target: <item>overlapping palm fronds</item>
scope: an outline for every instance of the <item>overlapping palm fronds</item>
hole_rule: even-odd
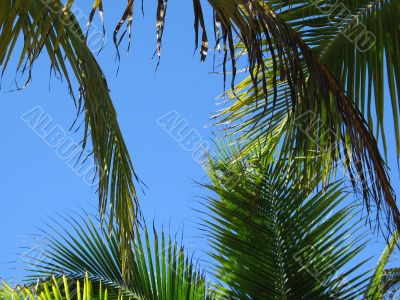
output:
[[[399,141],[398,116],[398,98],[399,72],[397,54],[399,50],[399,26],[396,21],[400,14],[397,1],[278,1],[232,0],[218,1],[208,0],[209,4],[214,11],[216,49],[223,49],[224,55],[223,67],[224,81],[226,81],[227,65],[231,63],[232,80],[230,97],[237,101],[219,115],[219,123],[232,125],[236,132],[242,132],[242,143],[248,143],[247,149],[280,133],[285,143],[280,149],[282,155],[308,157],[298,168],[303,173],[324,175],[322,179],[326,185],[338,168],[338,164],[342,161],[354,187],[362,196],[369,212],[375,207],[391,232],[395,226],[400,228],[400,215],[388,176],[387,168],[378,148],[372,129],[385,140],[383,126],[384,74],[387,70],[397,142]],[[201,30],[201,60],[205,60],[209,47],[209,43],[201,0],[194,0],[196,48]],[[238,50],[248,58],[249,77],[235,87]],[[378,124],[374,126],[370,110],[374,93]]]
[[[389,229],[400,228],[400,215],[384,162],[373,134],[374,129],[385,141],[383,126],[384,98],[383,78],[386,71],[389,84],[396,138],[399,146],[398,114],[399,84],[399,26],[397,20],[399,16],[399,3],[393,0],[377,1],[360,0],[356,1],[307,1],[209,0],[208,4],[214,11],[215,32],[217,48],[221,47],[224,54],[223,64],[225,81],[229,62],[233,73],[230,96],[235,102],[219,115],[219,122],[231,125],[236,133],[242,133],[241,141],[247,144],[242,155],[248,154],[255,145],[273,142],[280,152],[281,159],[291,159],[293,178],[323,179],[326,186],[342,160],[355,189],[359,188],[369,212],[375,204],[376,210],[385,212],[385,223]],[[109,224],[114,224],[114,217],[118,226],[116,233],[122,241],[121,256],[127,258],[131,254],[129,244],[135,236],[135,219],[139,209],[133,180],[136,176],[119,128],[104,77],[90,50],[85,44],[85,36],[70,9],[75,0],[69,0],[64,7],[61,1],[8,0],[1,2],[0,29],[0,66],[5,70],[19,38],[24,37],[18,68],[28,73],[28,80],[34,62],[42,51],[46,50],[51,60],[52,68],[64,76],[72,93],[73,89],[71,77],[67,70],[71,68],[79,84],[80,93],[76,100],[77,109],[85,114],[84,148],[89,133],[92,139],[94,155],[98,166],[100,210],[103,217],[108,203],[111,208]],[[206,58],[209,45],[204,11],[200,0],[194,0],[196,46],[201,31],[201,61]],[[133,18],[134,0],[129,0],[122,16],[114,31],[114,43],[118,46],[127,31],[129,36]],[[167,0],[159,0],[157,7],[157,52],[160,57],[167,6]],[[235,87],[238,51],[248,58],[249,77]],[[332,12],[338,2],[349,9],[350,14],[336,16]],[[103,15],[103,2],[96,0],[89,17],[89,24],[97,10]],[[360,49],[370,32],[377,38],[370,49]],[[363,41],[357,46],[349,37],[349,31]],[[370,110],[374,105],[376,110],[376,125]],[[367,31],[356,28],[355,24],[365,24]],[[126,22],[127,30],[119,36],[120,30]],[[300,161],[293,157],[303,157]]]
[[[107,227],[97,226],[98,220],[89,217],[76,220],[72,217],[64,219],[69,223],[68,227],[54,226],[59,229],[51,230],[49,226],[45,232],[51,231],[49,235],[45,235],[37,241],[40,246],[30,256],[30,261],[28,281],[34,282],[38,279],[54,276],[59,277],[64,275],[70,280],[82,280],[86,273],[93,284],[101,284],[111,290],[115,290],[132,299],[205,299],[207,289],[204,275],[186,254],[183,247],[162,232],[160,236],[153,229],[153,235],[149,234],[145,226],[142,231],[137,230],[129,248],[129,261],[123,266],[122,250],[119,246],[118,239],[118,233],[114,230],[109,234]],[[123,277],[123,267],[126,275]]]
[[[369,211],[374,206],[385,214],[387,228],[400,227],[400,215],[384,162],[371,129],[385,140],[383,125],[384,93],[384,73],[387,72],[397,141],[399,146],[398,107],[400,75],[397,53],[399,52],[399,26],[396,21],[400,15],[399,4],[394,0],[376,1],[369,0],[344,1],[282,1],[234,0],[217,1],[209,0],[208,4],[214,11],[216,49],[224,49],[224,76],[226,81],[227,63],[231,62],[232,80],[232,98],[238,101],[220,114],[220,122],[236,125],[235,130],[245,132],[241,141],[249,144],[249,148],[276,133],[271,128],[285,131],[284,137],[287,143],[280,150],[290,156],[306,156],[310,159],[298,167],[303,172],[323,174],[324,183],[328,183],[340,160],[344,161],[345,169],[350,175],[354,188],[360,192]],[[201,0],[193,0],[195,20],[196,48],[201,30],[201,60],[205,60],[209,47],[206,24]],[[235,88],[237,47],[248,59],[249,77]],[[166,1],[159,1],[157,9],[157,42],[159,55],[166,14]],[[131,28],[134,1],[129,1],[126,10],[115,31],[115,38],[124,22]],[[377,122],[376,127],[370,113],[374,93]]]
[[[391,0],[379,1],[358,0],[360,1],[338,1],[344,5],[335,8],[334,1],[320,1],[317,6],[320,11],[331,12],[328,16],[328,29],[321,24],[313,30],[301,30],[303,36],[308,35],[310,40],[314,39],[315,51],[326,66],[339,80],[345,88],[349,96],[361,111],[377,138],[382,138],[385,152],[387,147],[386,143],[385,124],[390,124],[389,120],[393,118],[393,130],[395,134],[397,155],[400,154],[399,118],[400,80],[400,64],[398,56],[400,49],[400,26],[398,22],[400,15],[400,2]],[[342,14],[337,10],[342,7],[346,8]],[[390,116],[385,115],[385,107],[390,109],[386,111]]]
[[[383,218],[390,231],[400,226],[400,215],[389,179],[386,165],[381,155],[372,128],[383,137],[384,72],[388,73],[389,85],[396,131],[398,131],[398,95],[396,95],[400,80],[396,65],[399,48],[399,25],[395,20],[400,17],[399,2],[393,1],[209,1],[217,13],[216,23],[224,29],[223,40],[228,42],[233,72],[235,76],[235,57],[243,52],[249,59],[249,77],[234,87],[228,94],[234,103],[217,115],[220,123],[227,124],[237,133],[242,135],[242,143],[248,144],[245,150],[280,134],[280,155],[288,157],[308,157],[298,167],[300,172],[311,176],[323,174],[322,180],[327,184],[342,161],[345,171],[349,173],[354,188],[360,192],[369,211],[376,209]],[[378,124],[374,127],[371,106],[376,106]],[[232,31],[240,38],[236,51],[232,50],[234,45]],[[349,8],[349,14],[337,14],[337,8]],[[372,35],[376,40],[371,40]]]
[[[25,259],[29,264],[27,281],[35,284],[13,289],[4,283],[0,287],[0,294],[6,299],[17,299],[35,294],[42,297],[37,299],[56,299],[55,295],[69,299],[67,294],[74,299],[271,299],[378,299],[385,294],[386,263],[396,244],[397,234],[391,239],[374,273],[362,270],[364,263],[358,255],[365,247],[367,240],[356,223],[357,207],[343,203],[348,193],[341,188],[341,182],[335,183],[320,191],[315,191],[320,178],[311,181],[306,177],[296,177],[293,161],[273,158],[273,150],[263,154],[261,147],[245,158],[232,163],[240,149],[233,146],[228,149],[223,145],[215,160],[210,160],[209,172],[212,183],[207,187],[215,194],[207,199],[205,205],[207,210],[202,224],[210,244],[210,260],[211,282],[206,282],[205,276],[186,254],[183,248],[164,234],[158,235],[153,227],[153,234],[149,234],[144,221],[142,230],[137,229],[129,255],[131,259],[125,266],[127,276],[122,275],[122,256],[116,230],[108,231],[109,226],[99,225],[99,220],[89,217],[60,217],[64,226],[54,221],[48,224],[35,241],[36,248]],[[77,290],[82,292],[82,298],[75,297]]]
[[[210,164],[213,183],[209,188],[216,194],[206,202],[207,214],[205,221],[205,230],[210,238],[211,254],[215,262],[215,275],[220,283],[216,285],[217,294],[224,299],[358,299],[366,287],[366,279],[358,269],[364,263],[348,264],[364,246],[357,229],[352,224],[354,208],[343,205],[344,195],[339,183],[333,184],[320,192],[312,193],[319,181],[300,182],[305,178],[292,177],[293,171],[292,165],[284,161],[275,161],[270,157],[257,155],[245,162],[232,164],[231,157],[226,161],[217,161]]]
[[[85,149],[89,135],[93,146],[93,153],[97,168],[97,175],[99,179],[99,210],[103,217],[108,205],[110,209],[110,224],[116,219],[123,249],[127,249],[129,240],[133,237],[134,225],[138,211],[138,205],[134,181],[136,177],[130,157],[119,127],[115,110],[112,103],[106,80],[102,71],[91,51],[86,44],[85,36],[81,29],[80,25],[71,10],[72,0],[65,7],[61,1],[47,1],[35,0],[23,1],[6,0],[1,2],[0,14],[0,66],[3,74],[6,69],[12,56],[16,54],[18,41],[22,40],[23,44],[19,54],[17,70],[28,74],[29,82],[34,63],[41,53],[46,52],[51,62],[51,69],[66,80],[69,89],[74,99],[78,112],[84,114],[85,120],[83,144]],[[79,84],[79,96],[74,93],[73,75]]]

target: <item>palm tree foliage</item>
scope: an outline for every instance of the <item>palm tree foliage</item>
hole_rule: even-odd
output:
[[[318,185],[318,180],[305,183],[298,178],[292,176],[294,172],[293,165],[283,161],[273,161],[271,157],[257,155],[245,162],[230,163],[232,158],[211,163],[213,185],[208,187],[216,194],[205,203],[208,212],[205,224],[205,229],[210,239],[211,255],[215,262],[215,275],[219,282],[217,286],[224,299],[334,299],[357,299],[365,287],[365,278],[356,271],[363,263],[356,264],[344,272],[345,266],[352,261],[364,246],[361,236],[351,220],[355,212],[353,207],[343,205],[344,195],[339,182],[327,187],[324,191],[313,193],[314,188]]]
[[[356,273],[358,266],[343,271],[362,249],[363,244],[351,225],[353,210],[350,206],[343,207],[340,184],[328,184],[342,161],[355,189],[360,190],[369,212],[374,204],[376,209],[385,213],[387,228],[400,227],[400,215],[384,161],[375,138],[380,138],[386,154],[384,122],[384,80],[387,76],[398,154],[400,153],[399,112],[399,30],[400,3],[394,0],[374,1],[317,0],[309,1],[209,0],[208,4],[214,12],[216,48],[220,49],[222,43],[224,82],[229,64],[232,70],[231,90],[227,94],[233,103],[217,115],[218,123],[227,124],[246,146],[227,161],[211,162],[212,185],[208,186],[219,196],[206,203],[211,221],[205,221],[214,251],[210,254],[216,262],[215,276],[219,282],[212,287],[215,297],[239,299],[287,298],[292,299],[329,299],[334,297],[353,299],[366,292],[365,277]],[[133,180],[136,176],[118,125],[105,77],[85,41],[85,35],[71,10],[74,0],[68,0],[65,6],[61,1],[7,0],[0,3],[0,65],[4,74],[19,39],[23,40],[17,68],[30,79],[32,67],[39,54],[46,50],[53,70],[65,78],[79,113],[85,116],[84,149],[90,134],[100,180],[99,192],[101,217],[105,216],[106,206],[110,205],[109,229],[96,228],[91,220],[80,222],[69,220],[75,232],[62,231],[44,240],[44,256],[34,263],[33,278],[52,275],[70,280],[84,280],[86,284],[102,285],[137,299],[194,299],[206,297],[207,290],[204,276],[184,254],[183,249],[162,234],[160,241],[156,233],[152,244],[146,228],[143,233],[135,226],[138,204]],[[194,0],[196,48],[201,31],[201,60],[205,60],[209,46],[205,14],[200,0]],[[129,38],[135,0],[130,0],[114,32],[114,43],[118,46],[125,33],[119,34],[123,25],[127,22]],[[167,5],[167,0],[157,0],[157,51],[160,56]],[[242,56],[247,58],[249,76],[236,85],[237,61]],[[371,286],[376,287],[376,278],[388,275],[382,282],[396,283],[396,269],[378,270]],[[96,10],[103,14],[103,1],[95,0],[89,19],[91,23]],[[72,72],[80,87],[78,96],[73,92]],[[335,14],[339,4],[346,8],[346,14]],[[247,157],[256,148],[260,155]],[[316,192],[322,180],[324,189]],[[4,284],[2,292],[10,289]],[[58,289],[53,281],[52,290]],[[273,158],[279,150],[278,159]]]
[[[210,163],[210,173],[213,184],[208,186],[217,195],[208,200],[204,226],[213,250],[210,254],[216,264],[210,270],[217,283],[210,286],[208,297],[204,275],[185,255],[183,249],[162,234],[160,239],[154,229],[152,243],[146,227],[136,232],[126,268],[126,277],[122,275],[122,258],[116,231],[109,233],[107,227],[97,227],[92,218],[79,218],[65,217],[69,229],[49,224],[37,241],[39,253],[32,253],[29,280],[33,282],[40,278],[46,282],[46,278],[66,276],[69,280],[84,280],[86,272],[92,284],[101,284],[109,290],[137,299],[202,299],[209,297],[220,299],[331,299],[355,299],[365,291],[366,278],[358,268],[364,263],[357,263],[346,269],[347,264],[353,261],[364,246],[363,239],[351,222],[355,210],[341,204],[344,197],[339,183],[328,187],[324,191],[313,193],[318,181],[305,183],[291,178],[291,165],[284,161],[274,161],[268,156],[256,156],[251,159],[233,164],[225,160]]]
[[[400,15],[397,1],[321,1],[305,1],[209,0],[209,5],[214,11],[215,32],[217,48],[223,43],[224,59],[224,75],[229,60],[233,71],[231,98],[236,102],[222,113],[220,122],[234,124],[237,131],[244,132],[242,139],[251,147],[253,143],[268,139],[278,127],[285,141],[280,151],[289,155],[298,154],[310,158],[298,168],[311,174],[324,172],[323,180],[326,184],[342,158],[357,190],[358,185],[369,210],[374,202],[378,210],[383,209],[389,227],[395,224],[400,227],[400,214],[397,208],[384,161],[380,154],[372,130],[385,141],[383,121],[384,101],[384,76],[387,72],[398,152],[400,148],[398,124],[399,64],[397,54],[399,50],[399,26],[396,21]],[[8,0],[2,2],[1,32],[2,50],[0,64],[4,72],[19,36],[24,36],[24,44],[18,68],[30,73],[33,63],[43,48],[47,50],[54,69],[65,77],[72,92],[70,77],[63,59],[65,55],[80,85],[80,96],[76,106],[85,113],[85,132],[91,134],[94,155],[98,164],[100,183],[100,210],[103,215],[108,201],[116,218],[124,244],[134,232],[132,224],[137,211],[137,200],[132,178],[135,174],[118,126],[105,79],[91,52],[84,44],[84,34],[70,10],[75,0],[69,0],[65,6],[59,1],[44,1],[32,0],[25,2]],[[201,60],[205,59],[209,46],[207,31],[201,0],[194,0],[196,41],[201,30]],[[249,77],[235,87],[237,49],[248,58]],[[159,0],[157,8],[157,48],[159,57],[168,1]],[[123,24],[132,25],[134,1],[130,0],[114,32],[114,43],[118,46],[125,33],[118,37]],[[319,126],[300,128],[296,124],[310,111]],[[95,1],[89,19],[90,24],[97,9],[103,16],[103,2]],[[374,105],[376,112],[376,123],[370,110]],[[329,153],[321,158],[322,151]],[[317,142],[309,136],[318,137]],[[304,122],[310,123],[309,116]]]
[[[379,288],[380,292],[379,292],[382,297],[389,297],[389,299],[395,299],[395,295],[399,295],[400,285],[400,269],[398,268],[389,268],[384,270],[383,275],[381,280],[381,284]]]
[[[371,129],[376,129],[376,136],[382,133],[382,138],[385,139],[383,122],[385,74],[387,74],[394,121],[394,131],[396,132],[397,148],[399,143],[398,128],[398,103],[399,75],[398,54],[400,44],[398,38],[400,28],[396,21],[399,15],[399,3],[395,1],[348,1],[344,0],[336,1],[324,1],[314,0],[312,1],[267,1],[272,9],[278,13],[280,17],[294,29],[313,51],[318,58],[343,86],[349,96],[357,106],[367,120]],[[374,126],[372,107],[375,107],[377,124]],[[375,99],[375,105],[371,102]]]
[[[312,178],[315,173],[322,174],[322,180],[327,184],[334,172],[340,171],[339,161],[344,161],[344,167],[349,173],[355,188],[360,191],[368,208],[375,207],[382,210],[389,226],[399,223],[399,212],[396,206],[394,194],[389,181],[385,164],[380,154],[372,130],[385,141],[383,122],[385,72],[388,78],[397,143],[398,139],[398,104],[399,69],[396,65],[399,51],[399,26],[397,20],[400,15],[398,2],[394,1],[262,1],[266,9],[249,15],[246,4],[258,1],[232,1],[232,12],[226,12],[227,8],[221,6],[219,14],[229,15],[231,20],[240,15],[245,27],[251,28],[252,22],[256,22],[264,30],[253,29],[259,38],[258,49],[254,50],[244,30],[240,30],[241,41],[238,46],[237,56],[244,50],[249,57],[250,75],[231,90],[228,95],[234,103],[217,115],[220,123],[227,124],[237,133],[242,133],[242,142],[247,144],[245,150],[278,135],[277,144],[284,144],[279,149],[279,155],[308,157],[298,167],[301,174],[309,174]],[[251,54],[260,51],[259,64],[252,64]],[[360,49],[360,44],[370,40],[371,49]],[[298,69],[280,61],[299,62]],[[267,23],[265,14],[275,22],[272,26]],[[376,112],[373,117],[371,110],[375,105]],[[275,35],[271,27],[279,31]],[[238,23],[234,22],[231,28]]]
[[[380,258],[374,273],[370,280],[370,281],[364,295],[364,299],[385,299],[385,296],[391,296],[390,294],[396,291],[398,274],[395,273],[397,268],[389,269],[385,270],[389,260],[393,252],[396,247],[398,240],[398,232],[395,232],[388,244],[384,250]],[[393,297],[389,298],[393,300]]]
[[[251,157],[232,163],[232,157],[236,157],[235,148],[221,152],[218,158],[210,161],[209,168],[211,183],[207,186],[214,194],[206,200],[202,224],[210,245],[211,267],[209,277],[188,257],[183,248],[162,232],[158,235],[153,225],[153,234],[149,233],[144,221],[142,230],[136,230],[125,271],[126,275],[122,274],[123,260],[116,230],[109,231],[110,227],[91,217],[60,216],[63,220],[64,226],[54,220],[46,225],[42,232],[35,240],[35,251],[25,260],[29,262],[27,281],[32,283],[14,290],[4,282],[0,289],[0,295],[7,297],[32,293],[43,295],[43,299],[53,299],[52,293],[61,295],[74,292],[78,281],[83,295],[91,294],[92,299],[105,299],[106,289],[108,299],[358,299],[362,296],[366,299],[381,299],[386,273],[384,269],[397,241],[397,234],[391,239],[372,277],[361,269],[365,261],[360,262],[358,255],[366,245],[366,240],[356,223],[357,206],[350,206],[343,201],[348,193],[341,186],[341,182],[331,184],[321,191],[315,191],[319,181],[292,177],[294,170],[292,161],[279,160],[260,152],[253,152]]]

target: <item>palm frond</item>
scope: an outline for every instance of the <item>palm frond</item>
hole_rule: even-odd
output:
[[[170,238],[165,236],[164,231],[159,236],[154,228],[152,237],[145,226],[141,232],[138,229],[135,233],[135,238],[131,243],[129,259],[123,267],[122,249],[118,245],[118,233],[114,230],[109,233],[107,228],[103,226],[97,227],[91,217],[84,219],[64,218],[69,224],[69,229],[57,226],[58,229],[51,230],[54,226],[46,228],[46,232],[51,231],[49,235],[45,235],[39,241],[38,253],[32,253],[30,261],[28,281],[34,282],[39,278],[50,276],[60,276],[65,275],[68,279],[81,280],[88,271],[90,281],[109,287],[135,299],[204,299],[206,295],[206,284],[204,275],[186,255],[183,247],[179,245]],[[126,276],[122,275],[124,267],[125,269]]]
[[[19,1],[6,0],[1,2],[0,31],[0,65],[3,75],[8,65],[11,57],[17,53],[16,43],[19,39],[23,39],[23,45],[19,55],[19,62],[16,70],[28,74],[29,81],[34,63],[40,54],[46,51],[51,63],[51,70],[53,70],[66,80],[79,114],[83,113],[85,118],[84,135],[82,145],[85,150],[90,135],[99,181],[99,211],[103,217],[108,205],[111,211],[109,224],[113,224],[114,216],[118,227],[122,245],[126,250],[129,246],[128,241],[132,238],[134,231],[134,225],[138,211],[138,202],[134,182],[137,178],[126,146],[119,127],[115,111],[105,77],[93,54],[86,44],[85,36],[76,18],[71,10],[72,0],[65,7],[61,1],[43,1],[39,0]],[[79,86],[79,95],[74,94],[73,75]],[[101,8],[101,0],[97,6]]]
[[[353,207],[343,205],[344,195],[339,183],[332,184],[323,191],[312,193],[319,180],[304,182],[293,176],[292,165],[284,161],[274,161],[271,156],[259,156],[255,155],[247,160],[232,164],[231,160],[211,162],[211,175],[213,183],[209,188],[217,195],[209,199],[206,204],[207,211],[203,226],[210,238],[211,256],[215,262],[215,275],[219,281],[216,287],[217,294],[224,299],[357,299],[364,290],[366,279],[359,269],[363,262],[349,267],[348,263],[356,256],[363,247],[362,237],[353,225],[352,217],[355,212]]]
[[[327,22],[328,16],[320,11],[332,6],[334,1],[302,1],[208,0],[210,7],[214,10],[217,48],[223,43],[224,60],[223,64],[225,81],[229,61],[233,72],[231,98],[236,100],[234,105],[223,111],[219,120],[223,123],[239,123],[235,131],[244,132],[242,141],[249,142],[247,149],[270,139],[271,135],[278,146],[283,138],[282,156],[306,156],[294,169],[323,178],[326,184],[342,159],[355,188],[359,188],[368,209],[375,203],[378,210],[386,213],[388,227],[400,227],[400,215],[388,177],[387,169],[371,129],[374,129],[384,137],[382,122],[383,107],[382,82],[385,64],[388,75],[393,108],[398,90],[398,42],[397,35],[382,33],[388,24],[396,24],[398,10],[396,1],[340,1],[351,9],[351,16],[346,16],[340,26]],[[84,44],[84,34],[70,10],[73,0],[64,7],[60,1],[47,1],[51,8],[41,5],[38,0],[22,1],[8,1],[1,3],[3,12],[0,17],[0,43],[5,46],[0,51],[0,64],[5,71],[19,36],[24,35],[24,46],[20,56],[19,69],[28,70],[29,76],[32,65],[44,47],[48,51],[54,69],[64,75],[70,87],[72,86],[63,58],[64,54],[79,82],[80,96],[77,102],[78,111],[83,110],[86,116],[84,146],[89,132],[92,138],[94,156],[98,165],[100,184],[100,210],[103,216],[108,202],[111,206],[110,225],[116,217],[123,248],[128,257],[128,242],[133,238],[135,230],[133,224],[138,210],[136,192],[132,180],[135,174],[118,126],[105,79],[91,52]],[[353,51],[352,44],[347,44],[339,32],[351,29],[354,16],[380,38],[372,50],[362,55]],[[205,59],[209,44],[201,1],[194,0],[196,42],[201,29],[202,33],[201,60]],[[118,37],[121,28],[126,22],[129,35],[135,1],[130,0],[114,32],[114,42],[118,46],[125,33]],[[161,55],[161,45],[165,22],[167,1],[159,0],[157,8],[157,53]],[[235,87],[237,68],[237,49],[248,57],[249,77]],[[375,127],[370,117],[368,125],[363,116],[370,106],[365,104],[364,90],[375,94],[378,123]],[[313,113],[312,122],[323,126],[299,128],[297,120],[309,112]],[[94,1],[90,23],[96,11],[103,12],[102,1]],[[346,49],[346,56],[339,58],[336,50],[342,46]],[[324,40],[322,34],[325,29],[330,36],[329,41]],[[395,25],[390,33],[398,33],[399,27]],[[310,117],[306,117],[300,123],[310,123]],[[393,109],[395,124],[397,119],[397,110]],[[66,26],[62,19],[66,20],[73,26]],[[239,44],[235,43],[236,36],[240,40]],[[364,75],[367,67],[369,76]],[[315,142],[313,135],[319,137]]]

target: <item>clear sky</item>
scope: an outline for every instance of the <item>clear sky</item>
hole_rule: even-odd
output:
[[[188,1],[170,1],[164,38],[162,62],[155,73],[156,61],[151,59],[155,49],[155,1],[146,4],[144,19],[138,6],[135,12],[131,52],[126,53],[126,43],[122,43],[119,73],[116,77],[117,65],[114,59],[115,51],[111,34],[123,11],[122,1],[120,5],[105,3],[105,17],[108,40],[103,51],[98,58],[107,78],[122,130],[137,173],[147,186],[145,195],[140,194],[141,207],[148,220],[155,218],[158,224],[171,224],[171,232],[177,232],[184,226],[185,243],[190,250],[205,248],[199,231],[195,229],[199,215],[193,210],[199,198],[207,193],[194,182],[205,180],[203,169],[192,157],[192,153],[186,150],[156,123],[159,118],[174,111],[187,121],[186,131],[196,130],[207,143],[211,141],[210,115],[218,109],[215,98],[223,90],[222,76],[212,74],[212,53],[206,63],[200,63],[198,52],[193,56],[194,42],[192,4]],[[21,120],[21,115],[38,106],[65,130],[70,129],[76,112],[66,86],[54,77],[50,79],[49,60],[43,54],[35,65],[31,84],[21,92],[7,92],[15,87],[12,82],[14,72],[10,69],[2,80],[1,101],[4,113],[0,121],[0,130],[3,145],[0,149],[1,181],[2,193],[0,225],[2,229],[2,237],[0,241],[0,277],[7,278],[20,272],[9,269],[14,265],[6,262],[20,259],[15,253],[24,253],[25,235],[36,232],[35,226],[43,225],[43,219],[83,208],[89,212],[95,213],[97,208],[97,195],[71,167],[58,157],[56,151]],[[368,256],[378,254],[382,246],[370,245]],[[84,13],[91,11],[88,4],[82,5],[82,1],[76,1]],[[78,143],[83,135],[79,132],[71,135]],[[394,183],[397,190],[398,179]]]

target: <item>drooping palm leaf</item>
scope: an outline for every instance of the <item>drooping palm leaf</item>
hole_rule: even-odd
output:
[[[4,73],[12,56],[17,54],[16,42],[23,39],[23,44],[19,54],[18,71],[28,74],[29,82],[34,63],[41,53],[46,52],[51,62],[51,68],[67,81],[69,89],[74,99],[78,112],[84,114],[85,120],[83,144],[83,150],[90,135],[93,148],[93,153],[97,169],[97,175],[99,179],[99,210],[103,217],[108,205],[111,211],[109,224],[113,224],[114,216],[119,228],[119,232],[123,248],[129,248],[128,241],[132,238],[134,231],[134,225],[138,211],[138,204],[135,187],[133,181],[136,177],[130,157],[119,127],[115,110],[112,103],[106,80],[94,56],[86,43],[85,36],[77,20],[71,10],[72,0],[65,6],[59,1],[51,1],[31,0],[27,1],[13,0],[1,1],[0,16],[0,69]],[[75,77],[79,87],[79,96],[74,93],[73,77]],[[101,8],[101,2],[97,1],[97,7]]]
[[[397,21],[400,15],[400,9],[398,1],[375,1],[367,0],[349,1],[345,0],[335,1],[269,1],[271,5],[300,35],[332,73],[341,83],[350,97],[360,110],[372,130],[376,132],[375,136],[383,138],[383,145],[386,154],[386,146],[384,130],[384,112],[385,106],[390,107],[393,115],[395,137],[397,144],[396,150],[399,154],[399,98],[400,80],[398,56],[400,49],[399,39],[400,27]],[[389,89],[385,91],[385,80]],[[392,101],[385,104],[385,98]]]
[[[122,251],[119,247],[118,234],[114,229],[109,235],[108,228],[95,226],[93,220],[89,218],[77,221],[72,218],[64,219],[70,223],[69,229],[61,227],[44,236],[39,242],[38,251],[31,254],[30,263],[30,274],[27,278],[31,281],[51,275],[59,276],[64,275],[69,279],[82,279],[88,271],[89,279],[94,283],[101,283],[105,286],[115,289],[134,299],[206,299],[206,285],[204,275],[200,272],[191,259],[186,256],[184,249],[165,235],[163,230],[160,237],[154,229],[152,238],[145,227],[141,233],[138,229],[135,234],[135,239],[131,242],[132,248],[129,249],[129,261],[123,266]],[[124,266],[126,275],[122,275]],[[51,230],[50,226],[46,231]]]
[[[220,283],[216,288],[220,297],[224,299],[357,299],[361,294],[365,286],[365,279],[358,269],[362,263],[345,266],[364,248],[353,222],[354,207],[343,206],[344,195],[338,183],[328,187],[323,192],[311,193],[319,181],[301,182],[301,178],[292,177],[293,173],[291,165],[282,161],[273,161],[271,157],[254,157],[243,162],[232,164],[229,160],[212,162],[210,166],[213,182],[209,188],[217,195],[207,200],[207,217],[204,222],[206,232],[210,237],[211,255],[216,262],[215,270],[216,276]]]
[[[225,55],[224,64],[225,72],[229,54],[235,79],[236,67],[234,37],[239,36],[242,49],[246,50],[249,61],[250,76],[241,88],[249,97],[245,102],[241,98],[236,108],[227,111],[228,117],[224,121],[236,120],[241,116],[250,116],[242,128],[250,130],[251,141],[258,137],[267,138],[271,122],[261,122],[264,118],[286,120],[287,124],[272,124],[277,131],[288,130],[289,134],[283,136],[288,142],[283,150],[292,151],[293,146],[315,164],[314,173],[324,165],[328,166],[326,173],[333,169],[343,153],[346,169],[351,172],[354,185],[360,185],[363,195],[368,207],[372,207],[371,198],[379,207],[387,210],[388,225],[396,224],[399,228],[400,219],[383,160],[379,153],[375,139],[355,105],[347,86],[345,78],[330,70],[318,51],[318,39],[307,34],[307,30],[321,24],[327,25],[326,16],[322,16],[318,9],[303,1],[277,1],[233,0],[213,1],[208,2],[215,11],[216,29],[221,31],[217,42],[223,42]],[[309,145],[310,141],[309,136],[293,125],[294,121],[286,116],[298,117],[311,111],[317,115],[319,121],[326,127],[325,137],[316,144]],[[121,186],[112,180],[104,180],[102,200],[107,199],[107,191],[111,190],[110,195],[111,201],[114,195],[117,200],[131,200],[134,190],[134,186],[126,183]],[[194,1],[196,33],[202,29],[202,60],[209,49],[203,13],[200,1]],[[383,1],[376,5],[362,1],[353,1],[352,9],[362,20],[364,16],[378,15],[369,13],[376,8],[380,9],[392,1]],[[97,148],[108,149],[115,136],[111,134],[110,138],[94,147],[94,151],[108,161],[115,158],[119,162],[124,147],[120,145],[121,151],[109,151],[107,155]],[[158,1],[157,17],[158,49],[160,54],[162,33],[164,28],[166,1]],[[132,22],[133,1],[128,1],[127,9],[115,31],[115,38],[124,22],[128,22],[128,29]],[[117,220],[122,230],[133,234],[132,222],[122,222],[122,208],[116,201]],[[110,170],[112,164],[105,164],[103,159],[98,159],[103,171],[111,177],[119,173]],[[55,56],[53,64],[63,71],[65,66],[59,57]],[[323,162],[312,160],[328,150],[328,159]],[[91,15],[98,9],[102,14],[102,1],[95,1]],[[5,39],[12,48],[16,40],[9,37],[14,35],[6,34]],[[374,69],[369,73],[379,75],[381,63],[376,63]],[[11,6],[20,3],[10,1],[2,3],[9,12]],[[27,57],[30,64],[38,55],[34,52]],[[76,69],[86,67],[85,59],[78,64]],[[53,31],[54,36],[66,29],[62,27]],[[56,39],[54,49],[44,43],[48,48],[58,50],[59,43]],[[93,127],[97,127],[97,122],[92,121],[91,131],[93,140]],[[128,201],[124,201],[130,212],[134,211]],[[315,1],[316,5],[330,5],[323,1]],[[2,20],[10,17],[15,18],[12,13],[2,16]],[[8,62],[8,55],[3,54],[3,61]],[[338,36],[336,29],[330,31],[334,36]],[[121,236],[127,241],[127,235],[121,232]],[[396,76],[389,74],[389,78],[393,81]],[[92,106],[86,111],[97,111]],[[390,85],[393,97],[394,84]],[[122,181],[120,176],[114,176],[118,181]],[[378,77],[375,83],[379,83],[382,77]],[[318,20],[318,24],[312,23],[314,19]],[[9,53],[7,46],[3,53]],[[130,168],[131,164],[122,159]],[[83,88],[84,95],[89,93]],[[75,2],[70,0],[67,6]],[[72,16],[66,9],[67,16]],[[362,94],[363,86],[358,91]],[[261,99],[261,105],[256,102]],[[250,105],[249,111],[245,105]],[[49,18],[50,23],[55,19]],[[313,16],[310,11],[316,12]]]

